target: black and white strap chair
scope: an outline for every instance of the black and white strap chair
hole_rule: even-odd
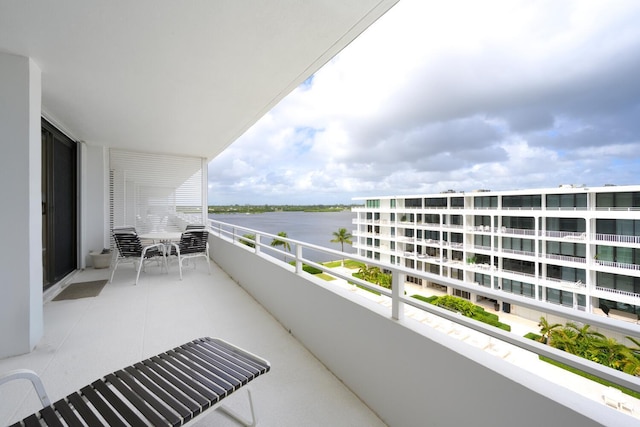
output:
[[[257,425],[251,394],[247,388],[251,418],[247,419],[220,402],[227,397],[258,377],[270,371],[270,363],[264,359],[221,339],[205,337],[191,341],[178,347],[114,372],[99,379],[66,397],[51,403],[37,374],[28,370],[16,370],[0,376],[0,385],[11,380],[27,379],[32,382],[44,408],[10,427],[51,426],[180,426],[209,409],[219,409],[247,427]]]
[[[205,225],[201,224],[190,224],[186,225],[186,231],[193,230],[204,229],[206,228]]]
[[[209,253],[208,236],[208,231],[202,228],[198,229],[191,229],[182,233],[179,244],[173,243],[171,245],[170,255],[175,255],[178,259],[180,275],[180,279],[182,280],[182,270],[183,262],[192,258],[203,257],[206,259],[209,274],[211,274]]]
[[[123,262],[132,262],[137,268],[137,272],[135,284],[137,285],[139,278],[140,272],[144,267],[145,262],[154,259],[158,260],[164,263],[165,269],[167,269],[167,264],[165,254],[165,245],[161,243],[148,245],[143,246],[137,233],[128,229],[113,229],[113,236],[118,250],[114,267],[111,274],[110,283],[119,264]]]

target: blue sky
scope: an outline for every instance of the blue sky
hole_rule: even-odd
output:
[[[431,193],[452,189],[466,191],[482,188],[496,190],[554,187],[563,184],[605,185],[640,184],[640,1],[603,0],[497,1],[454,0],[450,1],[403,0],[279,104],[209,164],[209,204],[350,204],[353,197]]]

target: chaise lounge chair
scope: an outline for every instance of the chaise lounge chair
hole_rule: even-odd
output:
[[[247,388],[252,420],[246,420],[230,409],[220,405],[222,400],[259,376],[271,370],[269,362],[220,339],[200,338],[110,374],[51,404],[37,375],[33,371],[21,370],[13,371],[0,377],[0,383],[22,378],[31,380],[43,405],[43,409],[11,426],[109,426],[178,426],[184,424],[208,409],[219,409],[246,426],[255,426],[256,422],[251,395]]]

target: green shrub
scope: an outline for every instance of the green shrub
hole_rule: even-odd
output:
[[[510,325],[500,322],[498,315],[488,312],[481,307],[474,304],[467,300],[450,295],[425,297],[417,294],[411,297],[415,298],[424,302],[443,307],[460,313],[475,320],[482,322],[509,332],[511,331]]]
[[[411,297],[422,301],[428,303],[433,303],[431,302],[438,298],[437,296],[433,296],[427,297],[421,295],[415,294],[417,295],[412,295]]]
[[[317,268],[303,263],[303,271],[304,271],[310,274],[315,275],[322,273],[323,273],[323,270]],[[288,263],[293,266],[297,265],[295,260]]]
[[[315,275],[318,274],[323,273],[323,271],[315,267],[304,264],[303,265],[303,270],[308,273],[311,274]]]
[[[534,340],[540,342],[541,336],[541,335],[531,332],[528,333],[523,336],[528,339]]]

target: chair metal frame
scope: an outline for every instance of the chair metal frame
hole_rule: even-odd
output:
[[[135,283],[137,286],[141,270],[144,269],[145,262],[156,257],[161,257],[166,271],[168,271],[166,256],[166,248],[164,244],[160,243],[148,245],[143,245],[134,229],[127,228],[114,228],[112,233],[117,249],[117,253],[114,265],[109,282],[112,282],[116,270],[119,264],[123,262],[132,262],[137,271]]]
[[[38,375],[33,371],[25,369],[14,370],[0,376],[0,385],[13,380],[26,379],[31,381],[40,399],[43,409],[11,425],[11,427],[38,426],[60,426],[167,425],[178,426],[190,422],[195,417],[210,410],[218,409],[247,427],[256,426],[257,421],[250,389],[246,387],[249,403],[250,419],[246,419],[237,412],[222,404],[222,400],[260,376],[270,371],[270,363],[258,356],[221,339],[204,337],[192,341],[107,375],[55,402],[51,402]]]
[[[182,281],[182,268],[184,262],[194,258],[202,257],[206,258],[209,275],[211,274],[208,239],[208,231],[203,228],[192,228],[182,233],[181,238],[179,243],[171,243],[170,255],[176,255],[178,259],[180,279]]]

